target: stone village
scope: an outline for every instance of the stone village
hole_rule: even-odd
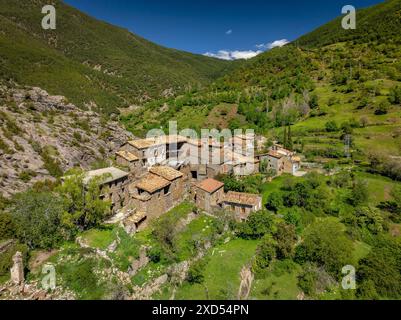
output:
[[[221,174],[231,174],[238,177],[260,173],[261,163],[277,176],[286,173],[295,175],[299,172],[301,165],[301,159],[294,153],[277,144],[273,144],[267,152],[259,152],[253,157],[255,149],[261,151],[260,145],[255,147],[255,136],[241,134],[229,139],[228,143],[224,143],[212,138],[206,139],[192,139],[177,135],[173,135],[127,141],[116,154],[116,163],[119,168],[112,167],[86,172],[84,182],[88,182],[94,177],[103,176],[101,186],[102,198],[111,202],[114,216],[106,223],[120,223],[130,233],[134,233],[173,208],[185,200],[191,200],[199,209],[211,214],[219,210],[224,210],[232,213],[237,221],[245,221],[251,213],[262,209],[262,199],[261,195],[233,192],[225,193],[223,183],[214,179]]]

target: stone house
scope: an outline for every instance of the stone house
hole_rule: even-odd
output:
[[[139,212],[145,214],[148,220],[151,220],[159,217],[171,209],[185,199],[188,189],[187,182],[183,173],[169,167],[159,166],[151,168],[148,174],[137,182],[132,184],[130,188],[130,193],[131,197],[130,206],[134,208]]]
[[[121,151],[116,152],[116,163],[120,166],[125,167],[129,169],[131,174],[139,174],[143,169],[142,161],[136,156],[128,151],[121,150]]]
[[[293,156],[289,158],[285,158],[284,165],[284,172],[287,173],[294,175],[301,169],[301,158],[296,156]]]
[[[172,168],[167,166],[155,166],[150,169],[149,172],[160,177],[165,179],[169,181],[171,185],[170,187],[170,191],[172,195],[173,205],[179,204],[185,197],[189,188],[189,182],[187,178],[183,173]]]
[[[217,208],[224,198],[224,184],[216,180],[209,178],[195,185],[194,190],[194,202],[199,208],[204,210],[208,212],[212,212],[214,208]]]
[[[112,204],[112,212],[117,211],[123,207],[128,203],[129,199],[129,184],[130,182],[128,173],[114,167],[107,168],[101,169],[87,172],[83,180],[84,184],[88,184],[91,180],[95,178],[99,178],[101,193],[101,199],[110,200]],[[67,177],[63,179],[67,179]]]
[[[271,149],[268,153],[259,155],[258,154],[257,159],[261,162],[266,162],[267,168],[267,170],[273,170],[275,171],[277,176],[279,176],[283,174],[285,170],[285,161],[286,157],[282,154],[272,150]]]
[[[235,214],[235,219],[240,222],[247,220],[249,216],[252,212],[260,211],[262,208],[262,197],[258,195],[253,194],[233,192],[231,191],[226,194],[222,203],[222,208]]]
[[[226,174],[231,173],[237,176],[248,176],[254,174],[260,173],[260,160],[256,158],[248,157],[242,155],[237,153],[230,150],[224,150],[225,154],[225,161],[223,166],[221,172]]]
[[[181,151],[186,142],[186,138],[176,135],[172,135],[170,136],[163,136],[151,138],[128,141],[127,143],[122,146],[121,150],[130,152],[136,156],[142,161],[142,165],[147,167],[151,167],[155,165],[164,163],[170,159],[179,159]]]

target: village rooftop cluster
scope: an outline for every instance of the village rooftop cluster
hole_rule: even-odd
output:
[[[116,164],[124,170],[113,167],[87,172],[85,176],[85,183],[94,177],[105,176],[102,182],[102,198],[111,201],[114,215],[108,222],[113,223],[121,222],[128,232],[134,233],[150,221],[156,219],[185,200],[193,201],[199,209],[211,214],[219,210],[225,210],[232,213],[237,221],[245,221],[251,213],[262,209],[262,196],[254,194],[231,192],[225,193],[223,183],[214,179],[219,175],[232,175],[240,177],[256,174],[260,172],[262,162],[265,169],[278,176],[284,173],[295,174],[301,169],[301,159],[293,152],[285,149],[277,144],[273,144],[267,151],[263,152],[264,139],[258,139],[253,135],[247,135],[241,134],[229,139],[228,143],[211,138],[206,140],[199,139],[192,139],[176,135],[134,140],[126,142],[116,154]]]

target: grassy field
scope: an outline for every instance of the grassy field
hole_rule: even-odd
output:
[[[204,258],[207,262],[204,272],[204,284],[193,284],[185,283],[175,291],[175,298],[179,300],[205,300],[212,299],[225,300],[236,299],[238,292],[240,281],[240,272],[243,266],[250,262],[255,252],[258,241],[253,241],[236,239],[224,244],[213,248],[209,254]],[[167,298],[171,296],[172,292],[172,288],[166,288],[159,298]]]
[[[294,264],[291,270],[287,271],[280,270],[280,266],[284,262],[276,261],[272,267],[273,271],[264,279],[258,279],[254,281],[250,295],[250,299],[262,300],[296,300],[298,295],[301,291],[297,285],[297,277],[302,268],[298,265]]]

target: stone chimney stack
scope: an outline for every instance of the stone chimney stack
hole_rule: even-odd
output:
[[[13,284],[19,285],[23,284],[25,279],[24,278],[24,270],[22,253],[18,251],[19,252],[16,252],[12,259],[13,259],[13,266],[11,269],[11,280]]]

